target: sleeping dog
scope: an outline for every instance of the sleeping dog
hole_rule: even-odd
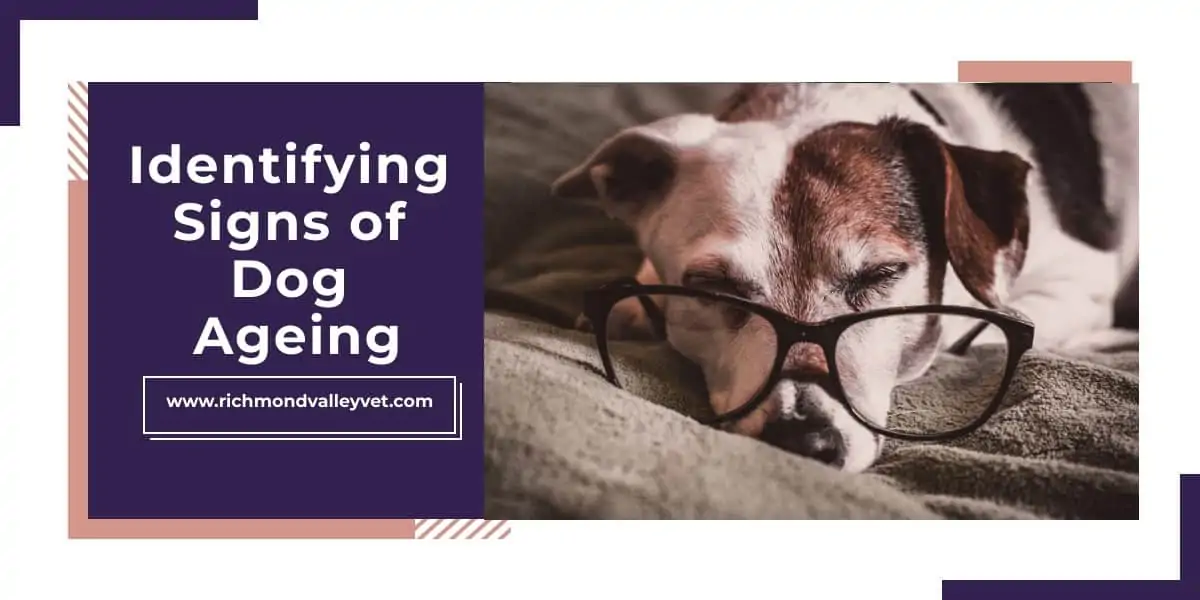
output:
[[[607,214],[630,225],[646,258],[638,274],[639,282],[694,286],[737,295],[782,311],[802,322],[815,322],[844,313],[890,306],[948,304],[1017,309],[1036,324],[1035,348],[1055,349],[1112,326],[1113,302],[1131,257],[1120,248],[1136,248],[1137,144],[1136,90],[1132,86],[1109,84],[744,84],[713,114],[682,114],[620,131],[552,185],[556,197],[598,198]],[[801,379],[784,379],[760,408],[731,425],[732,429],[820,459],[851,472],[864,469],[878,457],[881,442],[820,387]],[[907,336],[900,357],[883,366],[866,360],[838,367],[883,392],[855,402],[886,418],[894,385],[922,375],[938,349],[964,332],[947,330],[939,334]],[[726,412],[740,380],[763,372],[764,365],[748,364],[748,345],[773,343],[742,335],[706,341],[703,349],[675,343],[676,349],[697,361],[704,372],[713,410]],[[648,325],[644,307],[632,298],[616,306],[609,320],[609,337],[638,337]],[[837,454],[812,452],[785,442],[811,433],[812,423],[840,437]],[[785,372],[828,371],[820,353],[789,352]],[[898,332],[879,330],[860,344],[899,346]],[[975,342],[1002,341],[1001,333],[990,327]],[[856,282],[865,289],[848,291],[846,282]]]

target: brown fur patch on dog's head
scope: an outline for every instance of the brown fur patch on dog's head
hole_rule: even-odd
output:
[[[776,276],[782,284],[809,285],[856,265],[837,264],[845,259],[845,245],[867,241],[893,251],[892,260],[913,260],[925,241],[920,206],[911,196],[902,158],[878,126],[863,123],[843,122],[829,125],[814,131],[794,145],[781,182],[775,193],[773,208],[777,222],[792,241],[788,255],[775,262]],[[792,295],[798,300],[809,297],[812,290],[798,290]],[[798,315],[811,313],[811,307],[788,307]]]
[[[991,308],[1002,304],[1008,287],[1023,265],[1028,236],[1029,218],[1025,184],[1030,165],[1014,154],[946,144],[927,126],[891,117],[876,124],[840,122],[817,129],[795,144],[773,203],[778,221],[793,240],[791,256],[783,256],[775,263],[780,281],[811,282],[837,268],[829,261],[837,255],[822,245],[845,243],[848,238],[869,239],[892,246],[901,260],[925,253],[929,264],[929,303],[940,303],[943,279],[948,264],[975,298]]]

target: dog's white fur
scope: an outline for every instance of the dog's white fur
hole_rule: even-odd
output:
[[[1034,166],[1027,181],[1030,225],[1026,261],[1010,288],[995,290],[1004,303],[1029,317],[1036,324],[1035,348],[1060,349],[1091,332],[1108,329],[1122,272],[1137,260],[1137,146],[1136,89],[1131,86],[1095,85],[1086,87],[1097,114],[1093,127],[1102,151],[1107,203],[1123,224],[1125,234],[1121,252],[1104,252],[1066,235],[1056,218],[1030,144],[991,99],[967,84],[798,84],[776,103],[773,119],[725,124],[708,115],[693,114],[670,117],[617,135],[643,135],[663,142],[677,153],[685,170],[677,184],[695,189],[674,189],[657,209],[636,215],[614,214],[632,224],[647,258],[637,277],[645,283],[678,283],[689,261],[702,254],[719,254],[757,281],[767,281],[770,241],[779,237],[771,200],[797,141],[826,125],[847,121],[874,123],[887,116],[898,116],[932,127],[946,143],[1017,154]],[[848,452],[843,468],[854,472],[867,468],[880,451],[874,436],[822,393],[808,397],[821,404],[845,439]],[[952,269],[948,269],[942,303],[980,306]],[[593,156],[559,181],[589,176],[601,189],[605,173]],[[633,299],[617,307],[617,326],[639,324],[646,317]],[[768,404],[740,422],[734,428],[749,435],[761,431],[772,405]],[[785,381],[775,392],[775,406],[788,413],[802,387]],[[943,126],[912,100],[910,86],[930,101],[947,123]],[[852,256],[861,249],[848,240],[841,244],[844,262],[857,265],[866,257]],[[713,222],[737,221],[736,235],[713,235]],[[732,389],[711,390],[714,408],[722,410]],[[890,398],[871,402],[872,418],[885,418]],[[996,260],[997,285],[1003,285],[1006,262]],[[1000,332],[990,327],[979,341],[999,341]],[[947,330],[942,341],[953,341],[964,331]]]

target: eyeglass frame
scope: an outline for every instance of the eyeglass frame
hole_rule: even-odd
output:
[[[660,284],[648,285],[631,278],[623,278],[585,292],[583,299],[583,315],[590,321],[607,380],[622,390],[608,347],[607,322],[614,304],[635,296],[645,309],[658,337],[667,342],[666,318],[650,296],[665,295],[695,298],[728,303],[763,318],[774,328],[777,343],[776,354],[770,373],[761,388],[752,399],[733,411],[707,419],[696,419],[704,424],[714,426],[737,421],[760,407],[780,380],[788,352],[798,343],[813,344],[822,348],[828,370],[819,383],[862,425],[875,434],[901,440],[922,442],[941,441],[968,435],[986,423],[1001,406],[1021,359],[1032,347],[1035,328],[1029,318],[1012,308],[989,309],[955,305],[928,304],[885,308],[844,314],[813,323],[804,323],[770,307],[733,295],[691,287]],[[836,350],[839,339],[850,326],[876,318],[931,313],[975,318],[984,321],[950,347],[951,352],[964,353],[972,340],[989,324],[996,326],[1005,336],[1008,346],[1005,369],[1001,384],[990,403],[977,419],[965,426],[947,432],[932,434],[915,434],[898,432],[874,425],[848,400],[837,370]]]

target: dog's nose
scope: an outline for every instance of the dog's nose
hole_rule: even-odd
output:
[[[815,416],[801,418],[779,419],[767,424],[763,431],[762,439],[768,443],[785,450],[820,461],[835,467],[843,466],[846,456],[846,445],[842,435],[827,418]]]

